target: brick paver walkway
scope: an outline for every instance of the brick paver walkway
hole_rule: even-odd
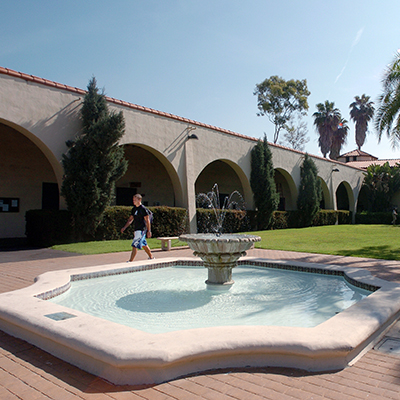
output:
[[[351,367],[344,370],[326,373],[314,373],[282,368],[265,368],[241,370],[214,371],[184,378],[149,387],[115,386],[77,368],[21,340],[12,337],[0,331],[0,400],[21,399],[25,400],[48,399],[60,400],[79,399],[119,400],[138,399],[158,400],[175,399],[218,399],[244,399],[248,400],[259,399],[284,400],[303,399],[395,399],[400,400],[400,356],[389,355],[372,349]],[[120,262],[126,261],[129,253],[123,253],[89,256],[81,256],[45,249],[36,250],[0,252],[0,293],[24,287],[31,284],[36,276],[48,270],[62,269]],[[250,250],[247,255],[276,259],[296,259],[301,261],[310,262],[343,264],[366,268],[375,275],[385,279],[400,282],[400,266],[398,262],[329,256],[264,250]],[[169,252],[155,251],[155,258],[183,256],[191,256],[191,251],[186,248]],[[398,322],[387,335],[400,338],[400,323]],[[146,258],[144,252],[139,252],[138,260]]]

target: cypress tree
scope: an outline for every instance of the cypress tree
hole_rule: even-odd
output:
[[[299,193],[297,201],[297,207],[300,212],[301,218],[304,226],[310,226],[315,216],[319,210],[321,199],[322,201],[322,190],[321,183],[318,177],[318,170],[314,162],[308,154],[306,153],[303,163],[300,169],[300,184]]]
[[[276,187],[274,177],[274,170],[272,160],[272,156],[265,134],[264,139],[258,141],[257,145],[252,149],[251,156],[251,167],[250,184],[253,192],[255,205],[257,212],[257,223],[259,231],[267,229],[271,224],[274,210],[277,210],[279,201],[279,195],[276,191]]]
[[[117,144],[124,134],[125,123],[122,111],[118,113],[110,112],[103,92],[99,93],[94,76],[88,84],[88,90],[85,96],[80,113],[82,124],[82,132],[72,141],[66,142],[69,151],[63,155],[62,162],[64,170],[64,176],[61,193],[65,198],[73,219],[75,231],[79,240],[88,237],[93,237],[96,229],[102,219],[105,208],[111,204],[115,190],[115,182],[126,172],[127,162],[124,158],[124,149]]]

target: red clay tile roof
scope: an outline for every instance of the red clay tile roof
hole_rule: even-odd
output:
[[[375,159],[377,160],[357,161],[351,161],[344,164],[347,165],[366,170],[368,166],[373,165],[383,165],[387,162],[388,162],[390,167],[392,167],[396,165],[396,164],[400,164],[400,159]]]
[[[361,156],[367,156],[377,160],[378,158],[372,155],[362,151],[358,149],[356,149],[354,150],[344,154],[340,155],[340,157],[344,157]]]

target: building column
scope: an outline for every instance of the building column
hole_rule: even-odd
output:
[[[331,171],[331,200],[332,208],[333,210],[337,210],[337,203],[336,192],[334,189],[333,179],[334,175],[335,172],[339,172],[339,170],[335,165]]]
[[[197,139],[197,136],[193,135],[189,136],[185,140],[185,156],[186,178],[186,197],[187,203],[188,223],[188,227],[189,233],[197,233],[196,205],[195,182],[196,178],[195,173],[193,151],[193,146],[196,144],[194,139]]]

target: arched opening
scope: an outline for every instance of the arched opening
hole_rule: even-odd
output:
[[[369,189],[367,186],[362,186],[358,196],[357,207],[357,212],[368,211],[370,207],[369,202],[370,202],[369,199],[370,198]]]
[[[330,199],[330,195],[328,187],[325,181],[320,177],[317,177],[320,179],[322,191],[322,198],[320,204],[320,208],[323,209],[329,209],[329,206],[331,202]],[[332,205],[331,208],[333,208]]]
[[[350,202],[348,189],[344,182],[342,182],[338,187],[336,191],[337,209],[340,210],[350,210]]]
[[[158,206],[162,205],[169,206],[182,206],[182,190],[176,172],[165,157],[153,149],[146,146],[133,144],[124,145],[125,157],[129,163],[127,171],[124,176],[116,182],[116,205],[132,205],[132,196],[139,192],[143,197],[143,204],[147,206]]]
[[[275,172],[274,178],[277,192],[278,192],[280,197],[280,201],[278,206],[278,210],[281,211],[292,210],[296,209],[297,190],[293,179],[289,173],[283,169],[277,168]]]
[[[196,195],[200,193],[209,193],[216,183],[218,186],[220,197],[220,203],[223,204],[223,200],[233,192],[238,191],[246,201],[246,192],[243,187],[241,180],[238,175],[236,170],[229,164],[225,161],[221,160],[217,160],[212,162],[205,167],[198,177],[195,184],[195,191]]]
[[[7,238],[25,237],[25,212],[32,209],[59,209],[59,188],[56,175],[49,160],[38,146],[22,133],[10,126],[0,123],[0,185],[1,189],[0,196],[0,238]]]

